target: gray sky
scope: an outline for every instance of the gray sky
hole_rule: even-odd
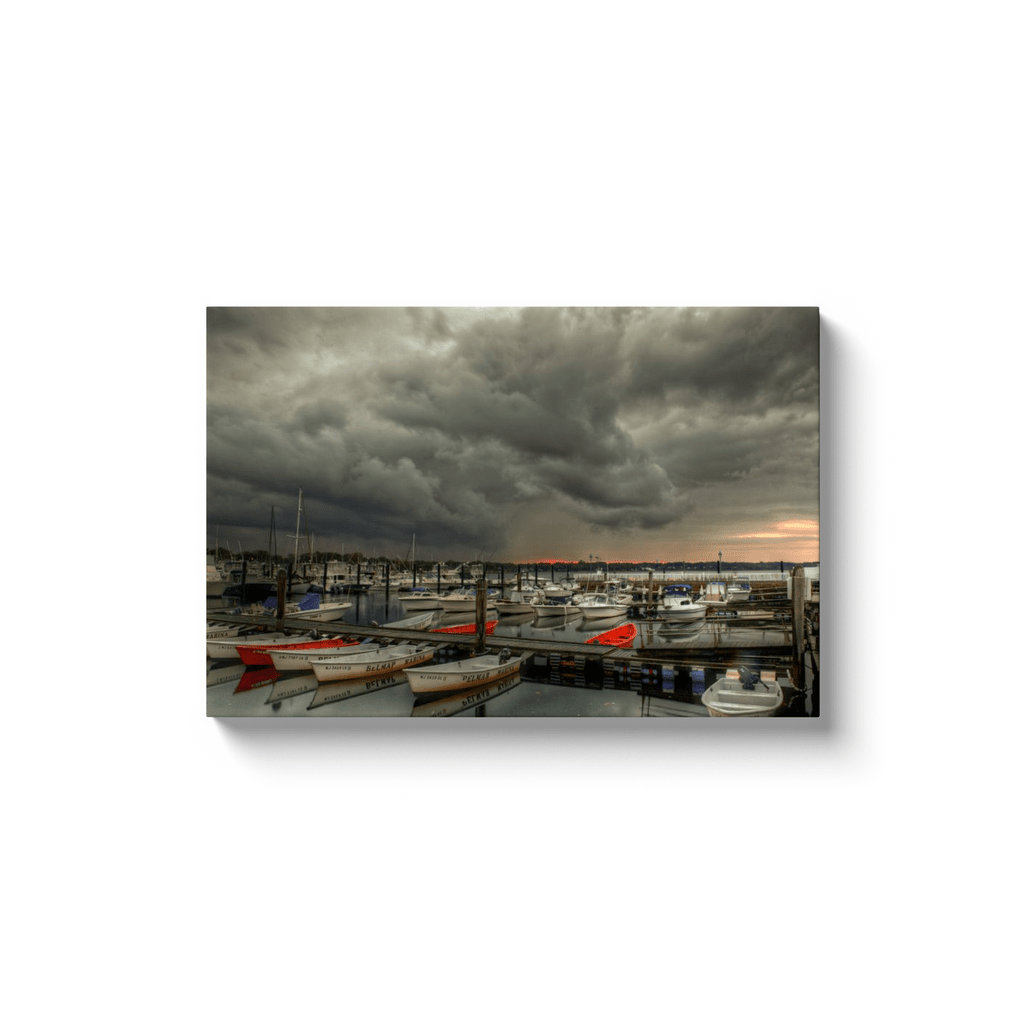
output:
[[[299,487],[316,548],[405,557],[415,532],[417,558],[504,559],[712,560],[814,560],[818,559],[819,316],[815,308],[218,308],[207,311],[207,544],[266,548],[271,506],[275,506],[278,551],[291,553]]]

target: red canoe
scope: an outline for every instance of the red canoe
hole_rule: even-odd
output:
[[[631,647],[638,629],[634,623],[625,623],[619,626],[597,635],[587,640],[586,643],[590,644],[616,646],[622,648]]]
[[[360,642],[341,638],[332,638],[315,641],[310,641],[278,645],[272,647],[256,645],[239,645],[237,649],[244,664],[250,666],[273,665],[269,651],[310,650],[318,650],[350,646]]]
[[[477,626],[471,622],[470,624],[460,625],[441,628],[430,630],[431,632],[461,634],[475,634]],[[485,633],[489,635],[494,633],[493,632],[498,620],[490,620],[485,623]]]

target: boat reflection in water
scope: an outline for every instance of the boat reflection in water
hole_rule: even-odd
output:
[[[429,694],[418,698],[411,712],[411,717],[448,717],[474,707],[478,707],[497,696],[507,692],[520,684],[521,678],[517,669],[513,674],[497,681],[451,694]]]
[[[388,676],[362,679],[358,681],[347,681],[322,683],[316,686],[316,691],[306,710],[312,710],[322,706],[398,685],[407,681],[403,672],[397,672]]]

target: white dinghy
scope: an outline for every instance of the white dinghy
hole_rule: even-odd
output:
[[[783,693],[774,671],[761,671],[759,675],[743,667],[727,670],[726,675],[716,681],[706,689],[701,698],[711,717],[773,717],[782,705]]]
[[[431,660],[434,652],[434,646],[395,645],[372,652],[316,661],[312,667],[318,683],[353,680],[399,672],[411,666],[419,665]]]
[[[410,668],[405,671],[413,694],[439,693],[475,687],[504,678],[517,672],[530,655],[513,657],[507,647],[499,655],[483,655],[459,661],[422,668]]]

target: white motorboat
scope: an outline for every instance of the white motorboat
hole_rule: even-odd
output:
[[[726,599],[728,602],[749,601],[751,596],[751,587],[748,577],[739,576],[727,586]]]
[[[307,593],[302,600],[296,603],[287,603],[284,610],[286,616],[294,616],[312,620],[329,622],[341,619],[345,612],[353,606],[352,602],[344,601],[321,603],[319,593]],[[262,607],[267,614],[276,614],[277,606],[277,598],[272,596],[265,599]]]
[[[411,690],[415,694],[439,693],[477,687],[506,677],[515,673],[530,656],[513,657],[507,648],[497,655],[483,655],[459,661],[422,668],[408,668],[406,672]]]
[[[621,616],[626,613],[626,607],[607,594],[596,593],[577,597],[574,603],[581,611],[585,619],[601,619]]]
[[[425,588],[417,587],[408,592],[399,593],[399,601],[408,610],[439,610],[442,606],[439,596],[435,593]]]
[[[518,614],[530,610],[530,602],[541,593],[539,588],[529,583],[521,584],[510,590],[507,598],[499,599],[495,601],[496,610],[502,614]]]
[[[396,645],[363,654],[355,654],[340,658],[318,660],[311,665],[318,683],[359,679],[377,675],[383,675],[399,672],[411,666],[420,665],[433,659],[434,646]]]
[[[438,598],[440,605],[446,612],[463,611],[474,612],[476,607],[476,589],[467,587],[450,593],[442,595]],[[487,600],[487,607],[494,610],[496,597],[493,591],[488,591]]]
[[[572,603],[568,596],[560,598],[545,598],[538,596],[529,604],[536,618],[559,618],[566,619],[573,616],[582,614],[580,607]]]
[[[782,705],[783,693],[775,672],[762,670],[758,675],[743,667],[727,670],[726,675],[716,680],[702,695],[701,700],[711,717],[773,717]]]
[[[669,616],[676,620],[696,620],[706,617],[706,606],[702,603],[695,603],[692,598],[691,593],[692,588],[685,584],[666,585],[662,590],[658,608],[659,615]]]

